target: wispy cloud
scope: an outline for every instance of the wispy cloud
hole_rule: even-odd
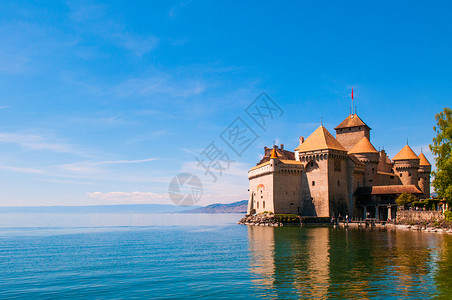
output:
[[[134,164],[141,163],[150,162],[158,160],[158,158],[145,158],[147,159],[133,160],[120,160],[98,161],[89,161],[79,162],[67,164],[63,164],[58,166],[60,169],[72,172],[81,173],[100,173],[105,170],[97,167],[104,165],[127,164]]]
[[[117,191],[115,192],[93,192],[87,193],[88,197],[92,198],[114,202],[125,202],[154,203],[152,204],[160,203],[171,204],[169,197],[167,193],[161,194],[149,192],[141,192],[137,191],[133,192],[121,192]]]
[[[48,138],[41,135],[34,134],[14,133],[2,132],[4,133],[0,133],[0,142],[5,143],[9,143],[16,144],[28,149],[37,150],[48,150],[58,152],[73,153],[74,151],[71,146],[66,143],[52,141]]]
[[[94,34],[98,37],[130,51],[137,56],[141,56],[150,51],[156,48],[159,43],[159,39],[155,36],[151,34],[143,35],[132,32],[119,20],[122,18],[113,15],[108,6],[104,4],[90,3],[80,3],[77,1],[67,3],[71,11],[70,14],[70,19],[74,22],[76,30],[77,30],[83,34],[90,35]]]
[[[20,167],[14,166],[0,165],[0,169],[2,169],[10,171],[23,173],[38,174],[44,174],[45,172],[45,171],[40,169],[27,167]]]
[[[171,17],[173,18],[179,15],[183,8],[187,6],[188,5],[190,1],[183,1],[178,3],[172,7],[170,9],[168,13],[169,17]]]

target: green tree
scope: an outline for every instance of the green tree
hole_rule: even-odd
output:
[[[405,207],[409,204],[413,202],[418,200],[419,199],[415,196],[409,193],[402,193],[397,197],[395,201],[398,206],[402,206]]]
[[[437,136],[433,140],[433,144],[429,145],[430,149],[435,156],[436,164],[436,171],[431,172],[434,178],[432,184],[441,199],[445,198],[450,203],[452,199],[452,111],[450,107],[446,107],[443,111],[435,116],[437,123],[433,128]]]

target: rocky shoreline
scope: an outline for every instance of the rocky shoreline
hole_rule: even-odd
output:
[[[273,227],[290,226],[299,226],[303,225],[303,221],[299,216],[291,215],[275,215],[271,213],[267,213],[265,214],[261,214],[246,216],[236,223],[241,225],[258,226],[269,226]],[[433,224],[408,224],[387,223],[376,226],[378,228],[396,229],[403,230],[408,230],[426,232],[445,233],[452,234],[452,228],[448,227],[440,226],[436,226],[432,223]],[[353,223],[340,223],[339,226],[344,227],[363,227]],[[321,224],[327,225],[327,223],[323,223]]]
[[[405,230],[409,230],[426,232],[430,232],[445,233],[452,234],[452,230],[451,228],[434,226],[417,225],[413,225],[393,224],[389,224],[386,226],[391,227],[393,227],[397,229]]]
[[[334,225],[329,217],[303,217],[298,215],[292,214],[281,214],[265,213],[261,214],[246,216],[236,223],[238,224],[256,226],[272,226],[276,227],[281,226],[293,226],[316,225]]]
[[[246,216],[239,221],[238,220],[237,224],[255,226],[271,226],[275,227],[284,226],[283,222],[278,222],[276,219],[274,214],[269,213],[267,214],[262,214]]]

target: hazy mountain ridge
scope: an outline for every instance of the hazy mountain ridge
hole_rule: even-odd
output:
[[[133,204],[111,205],[76,206],[22,206],[0,207],[0,214],[5,213],[64,213],[85,214],[94,213],[116,214],[124,213],[134,214],[159,213],[157,214],[171,213],[246,213],[248,200],[246,200],[236,202],[227,204],[216,203],[204,207],[196,206],[182,206],[162,204]]]
[[[209,213],[213,214],[218,213],[246,213],[248,200],[244,200],[236,202],[227,204],[216,203],[218,204],[212,204],[204,207],[200,207],[184,211],[181,213]]]

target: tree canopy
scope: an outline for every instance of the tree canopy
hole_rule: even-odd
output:
[[[452,112],[451,108],[447,107],[444,110],[435,116],[437,123],[433,128],[437,136],[433,139],[433,143],[429,146],[431,151],[435,156],[436,164],[436,170],[432,172],[434,179],[432,183],[440,198],[445,198],[450,203],[452,200]]]
[[[409,193],[402,193],[397,197],[395,201],[398,206],[402,206],[406,207],[407,205],[413,202],[418,200],[419,199],[415,196]]]

